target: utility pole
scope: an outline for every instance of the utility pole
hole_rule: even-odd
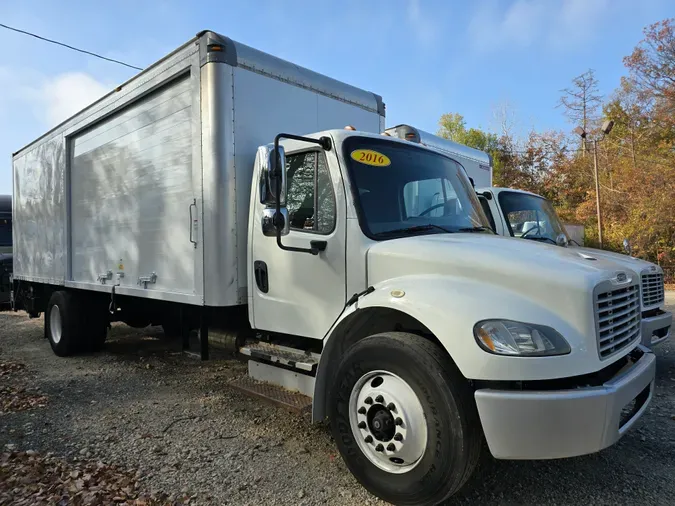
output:
[[[598,229],[598,234],[599,246],[601,250],[603,248],[602,227],[602,220],[600,200],[599,173],[598,175],[598,142],[596,138],[593,141],[594,171],[595,180],[596,198],[596,206]]]
[[[602,135],[601,139],[594,138],[593,141],[594,173],[596,196],[596,207],[598,231],[598,240],[600,249],[603,249],[602,226],[602,220],[600,200],[600,190],[598,166],[598,142],[602,140],[609,134],[613,127],[614,123],[612,120],[608,120],[603,123],[601,130]],[[573,131],[581,137],[582,143],[585,147],[587,133],[583,127],[576,127]]]

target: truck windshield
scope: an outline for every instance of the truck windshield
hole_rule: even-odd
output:
[[[556,239],[561,233],[567,235],[563,226],[550,202],[542,197],[524,193],[507,191],[501,191],[499,195],[499,203],[506,220],[507,225],[512,236],[541,241],[556,243]]]
[[[492,233],[473,189],[462,167],[450,158],[416,146],[388,140],[354,136],[345,140],[343,147],[352,184],[361,227],[368,237],[378,240],[415,234],[427,234],[457,232],[477,232]]]

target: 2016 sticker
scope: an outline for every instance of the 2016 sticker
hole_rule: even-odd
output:
[[[390,165],[391,163],[390,159],[385,155],[376,151],[367,149],[357,149],[359,150],[352,151],[350,155],[352,159],[364,164],[374,166],[381,167],[385,167]]]

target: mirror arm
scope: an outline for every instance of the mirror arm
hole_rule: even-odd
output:
[[[279,133],[274,140],[274,155],[272,158],[274,167],[272,171],[273,175],[280,183],[276,185],[275,221],[281,218],[281,206],[280,202],[281,196],[281,187],[280,180],[283,178],[278,165],[279,140],[282,138],[301,141],[320,145],[325,151],[330,151],[332,147],[332,143],[330,138],[325,136],[317,139],[315,139],[291,134]],[[314,255],[318,255],[320,251],[325,251],[325,243],[321,249],[316,247],[306,248],[290,247],[283,244],[281,238],[281,227],[275,224],[276,232],[276,241],[279,248],[286,251],[306,253]]]

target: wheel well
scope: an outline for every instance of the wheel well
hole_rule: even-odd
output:
[[[344,353],[355,343],[367,337],[384,332],[395,331],[401,331],[419,335],[434,343],[447,353],[437,337],[423,324],[413,317],[396,309],[381,307],[371,307],[358,310],[341,321],[331,334],[323,349],[321,361],[315,382],[312,419],[319,422],[324,419],[327,412],[326,405],[328,398],[327,391],[328,385],[332,384],[333,377]]]

